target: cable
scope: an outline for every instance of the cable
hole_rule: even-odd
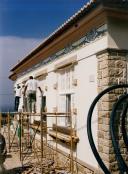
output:
[[[127,149],[128,152],[128,139],[126,127],[126,115],[127,117],[126,113],[128,109],[128,102],[127,102],[123,112],[122,115],[121,128],[122,133],[124,142]]]
[[[116,139],[116,132],[114,124],[116,121],[116,115],[117,117],[116,112],[117,111],[120,105],[120,103],[121,105],[123,101],[128,98],[128,94],[121,96],[117,102],[115,104],[112,109],[111,115],[110,118],[110,131],[112,138],[112,142],[114,149],[117,161],[118,161],[118,165],[120,169],[121,174],[125,174],[123,173],[126,172],[128,174],[128,168],[121,154],[118,141]]]
[[[107,167],[106,167],[99,154],[96,148],[92,134],[91,122],[92,118],[93,111],[97,103],[103,95],[111,91],[112,90],[120,88],[128,88],[128,84],[124,84],[120,85],[115,85],[108,88],[103,91],[98,95],[97,96],[92,103],[89,109],[87,117],[87,132],[90,145],[94,155],[97,161],[101,168],[104,172],[106,174],[111,174]]]

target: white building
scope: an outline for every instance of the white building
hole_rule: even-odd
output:
[[[79,139],[75,147],[74,154],[78,163],[79,172],[86,173],[98,171],[98,165],[93,155],[88,141],[87,132],[87,116],[89,108],[93,100],[97,96],[98,92],[107,87],[122,81],[122,80],[126,79],[126,70],[128,51],[128,1],[118,0],[104,0],[106,1],[98,0],[88,2],[88,3],[48,37],[34,50],[30,53],[19,63],[13,67],[10,77],[17,84],[21,83],[27,80],[29,76],[34,74],[39,81],[45,97],[47,110],[49,112],[55,112],[53,111],[64,112],[71,111],[73,114],[72,127],[76,130],[76,134]],[[110,104],[109,106],[111,95],[107,99],[102,101],[102,109],[99,105],[95,110],[93,117],[92,126],[94,139],[98,149],[102,157],[111,171],[116,172],[115,164],[115,160],[111,161],[113,153],[110,154],[111,147],[109,141],[110,137],[109,132],[109,120]],[[70,124],[70,118],[58,118],[58,126],[68,127]],[[59,149],[65,153],[69,154],[69,147],[63,142],[57,145]],[[41,99],[37,92],[37,112],[40,112],[41,106]],[[55,119],[48,119],[48,124],[51,125],[55,123]]]

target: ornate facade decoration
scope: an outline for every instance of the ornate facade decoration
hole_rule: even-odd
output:
[[[59,58],[64,55],[71,52],[72,51],[81,47],[92,42],[101,37],[105,35],[107,31],[107,25],[105,24],[100,27],[98,28],[95,28],[91,30],[84,36],[82,38],[75,42],[66,46],[65,48],[59,51],[53,55],[47,58],[39,63],[35,65],[31,68],[30,68],[26,71],[20,74],[20,76],[21,76],[31,71],[35,70],[35,69],[45,65],[49,63],[50,62],[54,61],[54,60]]]

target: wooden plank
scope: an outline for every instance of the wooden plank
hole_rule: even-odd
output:
[[[57,134],[57,138],[66,142],[69,143],[71,142],[71,138],[73,139],[73,143],[77,143],[79,140],[79,138],[78,137],[72,136],[72,137],[68,135],[62,134],[64,133],[57,132],[57,133],[56,135],[56,131],[50,130],[48,132],[49,135],[55,138],[56,138],[56,136]]]

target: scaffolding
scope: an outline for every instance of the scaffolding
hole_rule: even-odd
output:
[[[48,174],[56,173],[54,174],[60,173],[58,174],[64,173],[73,174],[77,173],[77,161],[76,163],[77,155],[75,149],[79,140],[76,134],[76,132],[73,126],[73,124],[72,113],[47,112],[35,113],[34,114],[26,112],[21,112],[23,113],[12,113],[15,115],[12,117],[9,112],[7,115],[6,122],[6,127],[8,134],[7,133],[8,139],[8,152],[9,150],[9,153],[13,146],[16,137],[18,137],[17,140],[18,147],[19,151],[22,168],[26,168],[28,169],[21,173],[25,174],[30,173]],[[58,124],[58,119],[62,118],[63,116],[63,118],[70,117],[70,124],[67,129],[65,129]],[[60,147],[62,143],[68,146],[66,154],[64,154]],[[14,127],[13,135],[12,135],[10,127],[13,125],[11,125],[15,120],[17,123]],[[51,120],[54,120],[54,124],[50,124],[50,126],[48,122]],[[65,159],[62,163],[61,155],[66,157]],[[0,114],[0,131],[1,129],[1,123],[2,117]]]
[[[11,152],[12,148],[12,146],[14,146],[16,142],[17,141],[17,144],[16,149],[18,146],[18,141],[16,139],[17,138],[16,134],[18,127],[18,123],[14,116],[15,114],[19,114],[20,113],[12,112],[11,113],[9,112],[5,113],[4,111],[4,113],[0,113],[0,133],[2,133],[6,138],[7,149],[9,153]],[[15,126],[14,122],[15,120],[16,124]],[[4,117],[3,115],[4,114]]]

